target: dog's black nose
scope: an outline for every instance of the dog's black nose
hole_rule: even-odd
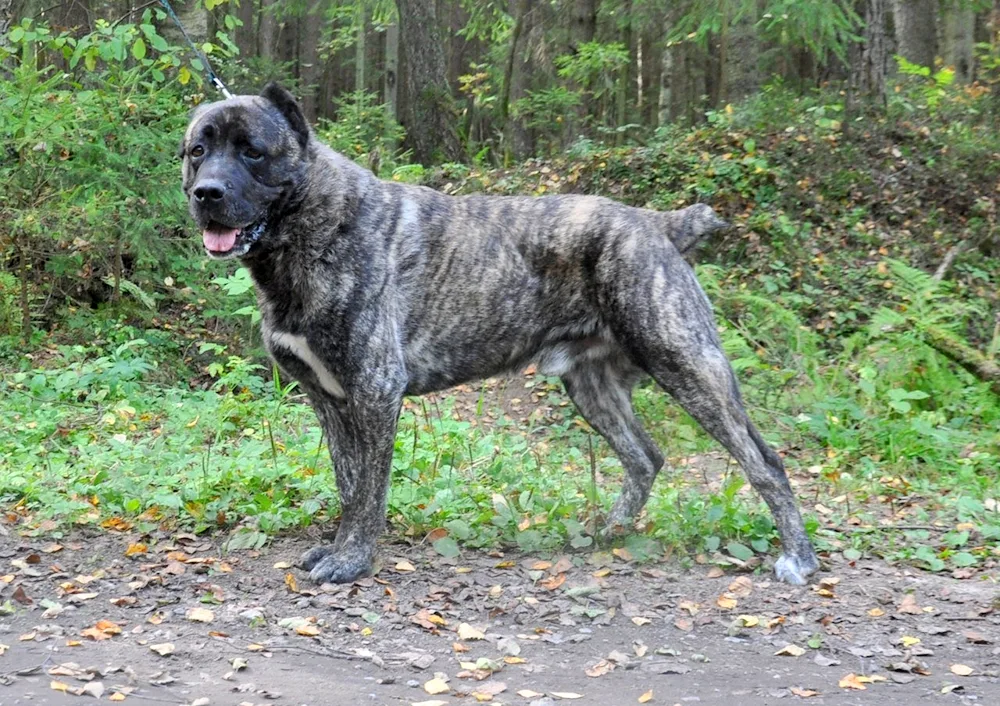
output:
[[[193,191],[195,197],[199,202],[210,201],[219,201],[224,197],[226,190],[224,183],[218,180],[208,179],[197,184]]]

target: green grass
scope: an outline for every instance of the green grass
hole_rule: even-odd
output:
[[[76,523],[147,531],[163,525],[232,533],[231,547],[261,544],[276,533],[330,521],[338,512],[335,482],[314,415],[294,387],[265,379],[266,370],[216,344],[203,345],[202,364],[216,379],[204,390],[173,380],[151,346],[131,328],[98,348],[69,345],[50,352],[44,363],[5,373],[0,388],[0,500],[24,532],[63,532]],[[875,552],[939,570],[981,565],[998,545],[1000,406],[988,389],[922,343],[914,329],[869,332],[833,356],[781,301],[750,293],[707,266],[699,275],[718,306],[723,342],[741,377],[747,402],[766,437],[784,450],[811,528],[821,549]],[[523,392],[545,400],[553,410],[546,420],[532,423],[503,418],[491,424],[482,412],[496,412],[492,393],[477,399],[409,400],[402,415],[396,445],[389,513],[393,533],[416,540],[443,526],[451,539],[468,548],[517,547],[528,552],[597,547],[595,536],[621,482],[621,466],[606,446],[572,411],[554,380],[517,378],[508,384],[533,386]],[[636,391],[637,408],[675,465],[660,476],[638,532],[623,541],[636,558],[655,558],[666,552],[690,560],[718,552],[743,559],[775,550],[777,534],[765,507],[746,485],[738,468],[662,393],[648,384]],[[933,528],[906,533],[885,529],[886,522]],[[450,539],[439,546],[444,553],[455,551]]]
[[[936,571],[995,567],[1000,547],[1000,398],[939,350],[942,337],[996,361],[1000,340],[994,321],[1000,306],[1000,259],[996,254],[997,213],[993,204],[1000,146],[985,100],[958,86],[934,107],[921,104],[920,90],[902,84],[885,115],[856,124],[847,140],[830,116],[840,117],[839,97],[825,92],[801,98],[776,89],[694,128],[670,127],[641,147],[578,146],[566,157],[493,172],[469,166],[427,170],[469,192],[528,193],[570,188],[664,209],[707,199],[735,224],[707,248],[697,273],[715,306],[723,344],[740,378],[748,408],[763,434],[782,452],[818,546],[851,557],[870,552]],[[0,336],[0,508],[20,532],[65,533],[76,523],[147,531],[162,525],[228,534],[231,548],[259,545],[276,534],[330,521],[338,515],[335,481],[314,415],[294,388],[277,382],[253,339],[257,317],[245,271],[224,272],[185,250],[164,261],[169,270],[136,272],[136,280],[156,291],[157,315],[128,299],[98,311],[71,306],[55,311],[49,332],[36,332],[27,358],[13,335]],[[447,529],[438,551],[517,547],[530,552],[597,548],[597,532],[621,482],[621,467],[608,448],[576,415],[554,380],[513,378],[553,412],[525,421],[498,416],[492,393],[409,401],[400,420],[388,513],[395,537],[418,542],[434,529]],[[661,474],[637,532],[621,541],[637,559],[670,554],[688,562],[751,557],[776,550],[776,532],[766,509],[719,447],[663,394],[647,385],[636,392],[636,407],[674,466]],[[10,332],[20,318],[16,276],[0,279],[0,331]],[[967,244],[942,284],[929,277],[949,246]]]

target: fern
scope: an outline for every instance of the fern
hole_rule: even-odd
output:
[[[155,311],[157,307],[156,303],[152,296],[147,293],[136,284],[126,278],[121,278],[118,283],[120,290],[130,295],[144,306],[150,310]],[[113,276],[108,276],[102,279],[107,285],[113,288],[115,284]]]

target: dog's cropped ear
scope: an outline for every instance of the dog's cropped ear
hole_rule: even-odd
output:
[[[299,104],[290,92],[275,82],[271,82],[263,89],[261,96],[276,106],[288,123],[302,147],[306,147],[309,137],[309,126]]]

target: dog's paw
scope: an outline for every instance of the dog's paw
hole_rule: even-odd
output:
[[[331,548],[320,548],[319,551],[323,551],[322,556],[315,562],[310,571],[310,580],[317,584],[330,583],[349,583],[372,573],[372,561],[362,556],[335,551]],[[309,554],[318,551],[313,549]]]
[[[310,571],[315,567],[327,556],[333,552],[333,547],[329,546],[318,546],[306,551],[300,558],[299,564],[305,571]]]
[[[819,568],[819,563],[815,556],[808,557],[804,559],[783,553],[775,564],[774,570],[777,578],[783,582],[794,585],[806,585],[807,577]]]

